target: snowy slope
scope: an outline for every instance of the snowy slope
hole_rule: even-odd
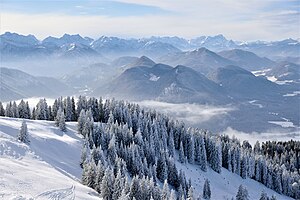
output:
[[[99,199],[98,194],[93,190],[79,183],[81,175],[81,169],[79,165],[81,146],[81,138],[76,133],[76,123],[70,123],[67,125],[68,129],[68,133],[63,133],[55,127],[53,122],[43,121],[37,121],[26,120],[31,142],[29,146],[17,141],[16,136],[22,123],[22,119],[17,119],[1,117],[0,122],[0,199],[65,199]]]
[[[79,166],[80,154],[82,144],[81,137],[76,134],[76,123],[67,123],[68,132],[63,133],[54,126],[54,122],[35,120],[26,120],[31,142],[29,146],[19,142],[15,139],[21,125],[23,119],[0,117],[0,199],[28,199],[32,198],[37,199],[100,199],[95,191],[80,184],[81,170]],[[239,176],[230,172],[222,167],[221,175],[209,168],[207,172],[201,171],[199,165],[183,164],[176,162],[178,170],[182,169],[186,175],[187,180],[191,177],[195,197],[202,193],[204,181],[207,177],[210,181],[212,194],[212,200],[230,199],[236,195],[239,185],[242,184],[248,189],[250,199],[259,199],[260,195],[263,190],[270,196],[275,195],[278,200],[287,200],[292,198],[281,195],[259,183],[250,179],[243,179]]]
[[[236,196],[238,188],[241,184],[247,188],[249,195],[249,199],[254,200],[259,200],[262,191],[265,191],[270,198],[274,194],[277,198],[277,200],[287,200],[294,199],[277,193],[277,192],[268,188],[262,184],[254,180],[248,178],[244,179],[236,174],[229,172],[227,169],[223,168],[221,174],[219,174],[208,167],[207,173],[202,171],[199,166],[186,163],[187,164],[182,164],[179,162],[176,163],[179,171],[181,169],[186,175],[187,180],[190,178],[194,187],[194,196],[198,197],[199,194],[202,195],[204,182],[206,178],[210,181],[211,195],[211,200],[231,200],[231,198]]]

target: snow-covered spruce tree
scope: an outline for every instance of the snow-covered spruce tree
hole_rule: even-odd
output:
[[[200,166],[200,169],[205,172],[207,171],[207,161],[206,150],[205,146],[204,137],[203,135],[200,135],[199,141],[200,147],[200,158],[199,162]]]
[[[112,199],[117,199],[121,196],[123,188],[124,188],[125,181],[125,177],[122,175],[121,170],[118,170],[118,172],[114,183],[114,187],[113,192]]]
[[[130,200],[129,193],[127,193],[125,189],[123,189],[121,195],[118,199],[119,200]]]
[[[142,195],[140,191],[140,186],[138,177],[134,177],[131,182],[130,191],[130,199],[134,199],[132,198],[138,199],[142,199],[141,197]]]
[[[300,180],[299,178],[297,182],[297,179],[292,185],[293,197],[294,195],[295,199],[300,199]]]
[[[81,113],[82,110],[87,110],[87,100],[85,96],[80,96],[78,97],[77,106],[77,111],[76,111],[78,114]]]
[[[222,164],[222,146],[220,141],[215,141],[215,139],[214,138],[212,142],[211,140],[211,146],[210,146],[212,149],[210,164],[212,169],[217,172],[219,173],[221,172]]]
[[[26,144],[30,144],[30,142],[28,132],[26,121],[24,121],[26,120],[22,121],[22,123],[19,134],[18,133],[17,139],[22,142]]]
[[[22,99],[19,104],[17,108],[18,110],[19,118],[22,118],[29,119],[29,117],[27,111],[26,104],[23,99]]]
[[[12,107],[12,103],[10,102],[6,104],[5,115],[7,117],[12,117],[13,116],[11,108]]]
[[[191,185],[188,190],[187,196],[187,200],[194,200],[193,188]]]
[[[266,193],[265,191],[262,191],[261,195],[259,200],[269,200],[269,198]]]
[[[211,198],[211,194],[210,183],[208,179],[206,179],[203,187],[203,198],[206,199],[210,199]]]
[[[71,121],[76,121],[77,119],[76,106],[74,97],[72,97],[71,100],[71,106],[72,110]]]
[[[96,166],[94,162],[95,161],[90,161],[92,162],[87,162],[83,164],[83,170],[82,179],[82,183],[87,186],[93,188],[95,188],[96,184],[95,186],[96,174]]]
[[[283,194],[286,194],[288,196],[292,196],[292,180],[290,174],[286,169],[284,165],[283,169],[282,178],[282,182]]]
[[[271,200],[277,200],[276,196],[272,195],[270,199]]]
[[[49,115],[48,114],[48,106],[46,100],[47,99],[40,99],[37,105],[36,104],[35,116],[36,114],[35,118],[38,120],[48,120]]]
[[[14,101],[11,108],[13,116],[11,117],[18,118],[19,118],[19,114],[17,105],[15,101]]]
[[[180,185],[178,176],[178,172],[176,167],[174,158],[173,157],[169,157],[167,160],[167,164],[168,170],[167,168],[168,174],[168,183],[175,188],[178,188]]]
[[[245,155],[242,155],[241,160],[241,177],[244,179],[246,179],[248,174],[248,166],[247,159],[247,155],[243,154]]]
[[[274,190],[280,194],[282,194],[282,178],[281,180],[282,175],[281,175],[282,173],[280,167],[279,168],[278,163],[275,167],[275,171],[274,169],[272,176],[273,174],[272,178],[273,176],[273,182]]]
[[[170,156],[174,157],[175,153],[175,147],[174,142],[173,129],[170,129],[168,140],[168,152]]]
[[[64,102],[64,109],[65,117],[66,121],[71,121],[72,119],[72,104],[71,99],[68,95],[67,99],[66,97],[63,102]]]
[[[79,113],[77,128],[79,134],[82,134],[83,129],[86,122],[86,115],[85,110],[81,110],[80,115]]]
[[[175,190],[171,189],[170,196],[169,200],[176,200],[177,198]]]
[[[162,182],[168,178],[168,171],[165,155],[165,153],[161,153],[161,154],[157,161],[157,166],[156,170],[157,178]]]
[[[182,142],[180,143],[179,156],[179,162],[184,163],[185,163],[185,158],[183,146]]]
[[[259,141],[256,141],[255,146],[254,144],[254,149],[253,150],[255,154],[260,154],[261,150]]]
[[[237,195],[236,196],[236,200],[249,200],[248,190],[242,185],[240,185],[238,189]]]
[[[165,180],[164,183],[163,187],[162,192],[161,200],[169,200],[170,195],[170,191],[169,186],[167,180]]]
[[[194,144],[195,143],[194,140],[193,133],[188,140],[187,145],[188,145],[187,152],[188,162],[192,164],[193,164],[195,159],[194,154],[195,147]]]
[[[104,176],[102,180],[101,187],[101,195],[104,200],[111,200],[112,198],[113,193],[114,179],[113,181],[114,176],[112,170],[106,169]]]
[[[3,106],[2,102],[0,102],[0,116],[5,116],[5,110]]]
[[[67,131],[66,127],[65,118],[64,112],[60,107],[59,110],[58,109],[57,114],[55,118],[55,125],[60,128],[61,131],[65,132]]]
[[[83,166],[84,164],[89,162],[89,158],[90,154],[89,155],[90,150],[89,147],[88,140],[89,139],[85,138],[81,151],[81,157],[80,164],[81,168],[85,167]]]

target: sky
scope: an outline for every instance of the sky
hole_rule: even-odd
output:
[[[242,41],[267,40],[268,41],[289,38],[300,39],[300,0],[114,0],[51,0],[0,0],[0,32],[3,33],[8,31],[26,35],[33,34],[39,39],[43,39],[49,35],[59,37],[65,33],[72,34],[78,34],[96,39],[103,35],[112,36],[117,36],[127,38],[137,38],[153,36],[176,36],[183,37],[188,39],[204,35],[214,35],[221,34],[230,39]]]

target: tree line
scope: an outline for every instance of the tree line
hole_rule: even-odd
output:
[[[186,180],[185,173],[177,168],[176,162],[195,164],[203,171],[207,171],[208,166],[220,174],[223,168],[244,178],[251,178],[282,194],[295,198],[300,198],[300,178],[299,174],[300,162],[299,157],[300,141],[276,142],[256,143],[253,147],[246,141],[241,142],[237,139],[222,135],[213,135],[207,131],[195,128],[186,127],[184,123],[172,119],[153,110],[141,109],[138,104],[115,100],[91,98],[79,96],[76,104],[73,97],[59,98],[49,107],[45,99],[41,99],[31,112],[27,102],[21,101],[18,106],[15,102],[8,103],[5,110],[0,101],[0,116],[15,117],[31,119],[56,121],[57,126],[65,121],[78,121],[78,131],[84,138],[80,165],[83,169],[82,182],[100,193],[104,199],[152,199],[167,199],[171,198],[178,199],[193,199],[193,188],[190,180]],[[161,190],[159,183],[164,185]]]

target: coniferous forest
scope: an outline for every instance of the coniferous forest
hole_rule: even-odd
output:
[[[261,144],[257,142],[253,147],[248,141],[243,141],[223,135],[215,134],[205,130],[185,126],[183,122],[178,121],[156,111],[142,108],[137,104],[116,100],[89,98],[80,95],[76,103],[74,97],[59,98],[55,100],[53,105],[48,105],[46,99],[41,99],[34,108],[30,109],[28,102],[21,101],[18,105],[14,102],[8,102],[5,109],[0,101],[0,116],[39,120],[46,120],[55,121],[55,125],[63,131],[67,131],[65,122],[72,121],[78,123],[78,134],[82,135],[84,141],[82,148],[80,164],[82,171],[82,183],[94,189],[105,199],[143,199],[147,200],[182,199],[193,199],[202,198],[209,199],[212,192],[209,187],[209,180],[205,181],[203,196],[197,198],[193,193],[193,186],[190,180],[187,180],[184,171],[178,170],[176,163],[189,163],[197,166],[203,171],[207,171],[208,167],[220,174],[222,170],[227,170],[240,176],[245,179],[249,178],[259,182],[279,193],[298,199],[300,198],[300,141],[279,142],[269,141]],[[247,199],[246,189],[240,186],[236,199]]]

